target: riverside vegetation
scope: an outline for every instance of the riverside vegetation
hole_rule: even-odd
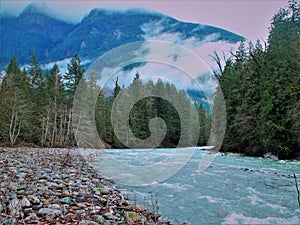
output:
[[[223,150],[237,152],[248,155],[261,156],[265,153],[270,152],[282,159],[293,158],[300,154],[300,82],[300,10],[298,1],[290,1],[288,9],[281,9],[274,15],[271,23],[268,41],[264,46],[258,41],[254,46],[251,42],[247,48],[243,42],[236,52],[231,52],[231,57],[224,60],[225,65],[223,69],[221,57],[215,54],[214,57],[219,67],[219,71],[215,72],[223,92],[226,103],[227,119],[227,124],[225,138],[223,144]]]

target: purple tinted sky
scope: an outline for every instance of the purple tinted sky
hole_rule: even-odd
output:
[[[50,9],[62,18],[76,22],[83,18],[92,8],[99,7],[122,9],[132,7],[136,7],[154,10],[171,16],[179,20],[198,23],[207,24],[223,28],[241,35],[253,41],[260,39],[267,40],[268,32],[268,28],[270,25],[270,21],[275,12],[281,7],[287,6],[287,0],[195,0],[191,1],[175,0],[166,0],[162,1],[157,0],[147,1],[128,1],[124,0],[118,1],[114,0],[106,1],[100,0],[84,1],[44,0]],[[14,14],[18,14],[32,1],[22,0],[15,1],[13,0],[0,0],[0,8],[1,12],[9,12]]]

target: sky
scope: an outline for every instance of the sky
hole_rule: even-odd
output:
[[[181,21],[198,23],[210,25],[222,28],[241,35],[254,42],[258,39],[267,41],[268,33],[268,28],[273,15],[277,12],[279,8],[288,6],[287,0],[194,0],[190,1],[178,0],[136,0],[132,1],[120,0],[90,0],[83,1],[77,0],[70,1],[62,0],[44,0],[49,9],[59,17],[72,22],[79,22],[93,8],[103,8],[124,9],[132,7],[153,10],[173,17]],[[20,0],[0,0],[0,12],[18,15],[27,5],[34,1]]]

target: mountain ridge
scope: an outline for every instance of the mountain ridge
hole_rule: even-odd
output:
[[[40,4],[31,4],[26,7],[20,15],[16,17],[0,15],[1,32],[0,37],[0,50],[2,53],[0,57],[0,69],[4,69],[12,56],[16,56],[21,65],[27,64],[32,54],[35,53],[38,59],[42,63],[48,63],[63,60],[71,57],[76,53],[84,59],[94,60],[104,53],[118,46],[132,42],[147,40],[148,34],[143,28],[146,24],[153,23],[156,27],[161,26],[158,35],[150,37],[160,39],[159,35],[169,34],[172,35],[176,34],[183,40],[193,38],[197,41],[201,42],[211,35],[216,35],[210,42],[225,41],[232,44],[246,39],[243,37],[223,29],[207,25],[179,21],[172,17],[158,12],[150,11],[143,9],[132,8],[124,10],[113,10],[102,8],[97,8],[93,9],[77,24],[67,22],[57,18],[47,12],[47,6],[42,3]]]

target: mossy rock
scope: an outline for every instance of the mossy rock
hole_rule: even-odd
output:
[[[141,223],[143,219],[143,216],[142,215],[138,213],[133,211],[128,211],[130,212],[126,212],[125,211],[124,216],[127,222],[134,223]]]
[[[96,189],[100,192],[102,193],[102,192],[104,188],[102,185],[100,187],[99,185]]]

